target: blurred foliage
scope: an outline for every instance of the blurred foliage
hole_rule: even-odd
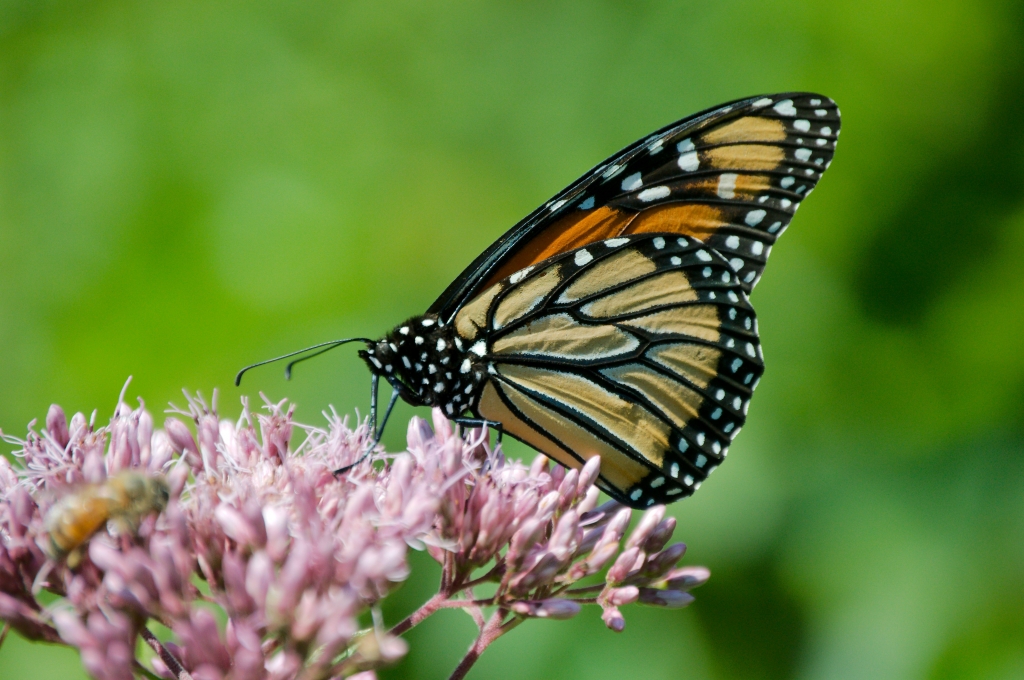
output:
[[[308,423],[332,403],[342,412],[367,411],[367,372],[345,348],[300,368],[289,385],[275,368],[252,374],[240,391],[230,386],[234,371],[246,363],[335,337],[380,333],[425,308],[470,259],[513,223],[606,155],[667,122],[730,98],[790,89],[819,90],[840,102],[845,122],[836,162],[781,243],[755,296],[768,366],[746,428],[726,464],[694,498],[673,506],[693,562],[709,565],[714,576],[690,609],[674,612],[629,607],[626,633],[607,632],[594,611],[570,621],[526,624],[488,651],[472,677],[531,678],[1018,678],[1024,673],[1024,351],[1024,120],[1024,11],[1004,1],[626,2],[423,3],[419,2],[71,2],[4,0],[0,10],[0,427],[17,434],[53,401],[107,418],[125,378],[157,413],[181,390],[221,388],[222,411],[237,414],[240,395],[294,398]],[[447,611],[411,633],[412,653],[388,678],[444,678],[471,639],[469,618]],[[73,653],[10,639],[0,653],[0,677],[10,680],[82,677]],[[418,554],[418,576],[397,594],[391,618],[430,595],[436,571]],[[410,408],[401,408],[386,443],[400,448]]]

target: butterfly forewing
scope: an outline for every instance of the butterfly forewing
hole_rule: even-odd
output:
[[[757,283],[773,245],[803,200],[808,196],[831,161],[839,133],[840,113],[833,101],[819,94],[792,93],[750,98],[727,104],[675,123],[634,144],[605,161],[510,230],[475,261],[430,308],[446,320],[477,293],[509,275],[561,253],[587,245],[632,234],[665,233],[694,237],[719,251],[739,278],[739,286],[748,293]]]
[[[689,495],[721,460],[745,419],[747,404],[763,369],[755,317],[737,276],[724,258],[699,240],[671,235],[642,235],[604,240],[530,266],[492,285],[463,307],[453,320],[461,342],[488,362],[489,379],[475,407],[477,417],[500,422],[504,430],[564,464],[577,467],[594,455],[602,456],[601,488],[622,501],[639,508]]]

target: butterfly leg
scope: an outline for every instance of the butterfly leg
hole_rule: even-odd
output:
[[[373,450],[380,441],[382,437],[385,427],[399,396],[398,390],[393,390],[389,403],[380,424],[379,430],[377,426],[377,397],[378,377],[373,374],[371,392],[370,427],[373,434],[373,438],[369,446],[360,458],[354,462],[337,470],[332,473],[337,476],[345,473],[363,461]]]
[[[499,422],[485,419],[465,418],[454,418],[453,421],[462,426],[473,427],[485,427],[493,429],[497,432],[497,440],[499,444],[502,441],[503,431],[503,425]]]

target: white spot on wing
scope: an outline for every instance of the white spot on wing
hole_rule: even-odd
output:
[[[792,100],[787,99],[778,102],[773,107],[774,110],[781,115],[790,116],[794,116],[798,113],[793,105]]]
[[[736,272],[740,271],[743,267],[745,263],[741,258],[733,258],[728,261],[730,265]]]
[[[575,264],[579,266],[583,266],[593,260],[593,256],[589,252],[588,250],[584,248],[576,252],[574,258]]]
[[[796,120],[793,124],[793,127],[797,130],[804,133],[808,132],[810,129],[810,122],[805,119]]]
[[[638,194],[637,197],[641,202],[648,202],[667,197],[670,195],[671,191],[669,187],[665,186],[659,186],[646,189]]]
[[[712,256],[708,252],[704,250],[699,250],[696,254],[697,258],[702,261],[706,262],[710,262],[712,260]]]
[[[738,175],[734,173],[725,173],[720,176],[717,189],[717,194],[720,198],[727,199],[731,199],[735,197],[735,191]]]
[[[475,343],[470,347],[469,351],[479,356],[484,356],[486,353],[486,345],[485,341],[481,340]]]
[[[625,244],[629,242],[629,238],[617,238],[604,241],[604,245],[609,248],[613,248],[618,247]]]
[[[621,187],[623,191],[632,191],[641,187],[642,185],[641,173],[637,172],[626,177],[622,180]]]
[[[764,249],[764,244],[759,241],[753,241],[751,245],[751,252],[756,255],[761,255]]]
[[[515,284],[519,283],[521,281],[533,270],[533,266],[529,266],[515,273],[509,277],[510,283]]]
[[[581,210],[588,210],[593,208],[595,204],[595,198],[592,196],[580,203],[579,208]]]
[[[682,154],[695,149],[694,145],[690,138],[687,138],[677,143],[676,147],[678,152]]]
[[[649,153],[653,155],[658,153],[663,150],[663,139],[658,139],[648,147]]]
[[[656,249],[663,249],[666,245],[663,237],[658,236],[653,239],[652,243]]]
[[[734,235],[727,237],[726,242],[725,241],[727,247],[734,250],[738,248],[740,244],[739,238]]]
[[[766,215],[766,211],[762,209],[749,211],[744,219],[745,223],[750,226],[753,227],[759,224],[763,220]]]
[[[699,167],[699,159],[696,151],[690,151],[679,156],[677,163],[681,170],[688,172],[696,171]]]
[[[763,98],[753,102],[752,107],[756,109],[765,107],[771,104],[772,100],[768,98]]]
[[[828,112],[824,109],[816,109],[814,112],[816,116],[822,117],[826,115]]]
[[[791,176],[785,176],[780,182],[780,186],[783,188],[788,188],[795,183],[795,178]]]
[[[832,130],[829,126],[821,127],[820,134],[826,136],[831,135],[832,131]]]
[[[811,156],[811,150],[806,148],[799,148],[794,152],[794,156],[798,159],[805,162],[809,160]]]

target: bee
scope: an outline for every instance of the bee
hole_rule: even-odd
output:
[[[118,533],[136,533],[143,519],[152,514],[161,512],[166,508],[170,493],[168,484],[162,476],[145,474],[134,470],[124,470],[102,482],[78,487],[60,499],[46,514],[45,526],[49,536],[51,556],[55,559],[67,559],[69,566],[75,567],[81,559],[80,548],[96,533],[107,524]]]

